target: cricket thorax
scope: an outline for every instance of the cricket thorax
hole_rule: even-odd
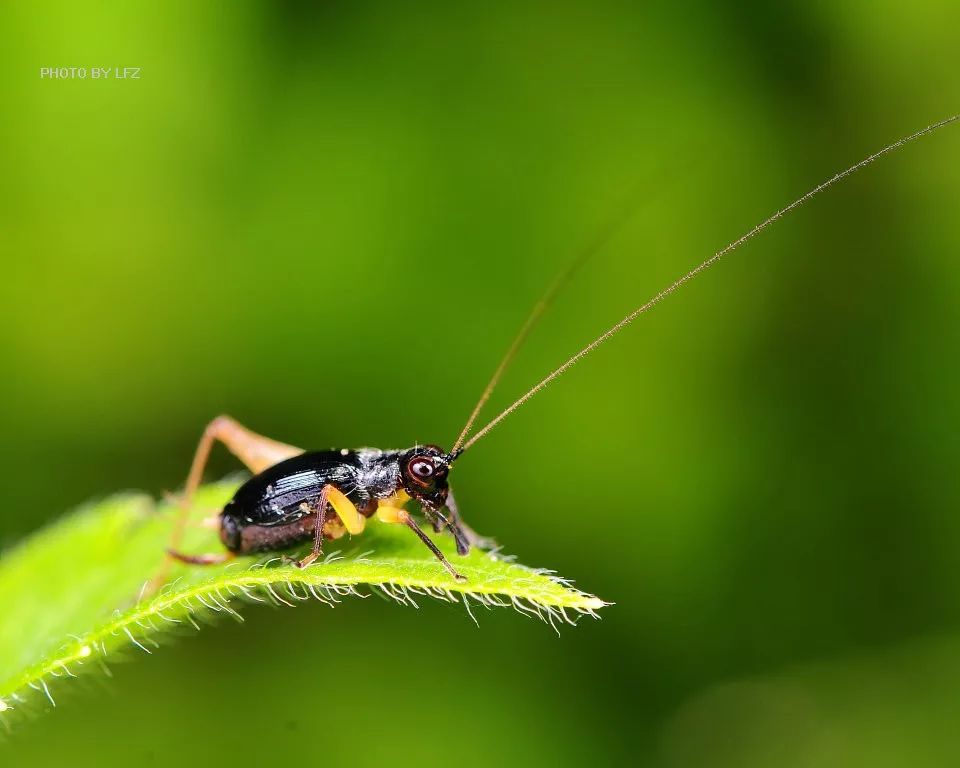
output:
[[[366,488],[372,498],[379,501],[393,496],[398,490],[402,490],[402,482],[398,451],[386,451],[368,448],[362,448],[355,452],[357,463],[357,482],[359,486]]]

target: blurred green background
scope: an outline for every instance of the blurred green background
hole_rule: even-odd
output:
[[[558,302],[494,400],[499,406],[656,290],[800,193],[886,142],[958,110],[956,2],[689,3],[448,3],[170,2],[3,3],[0,7],[0,251],[2,255],[0,544],[7,546],[80,502],[132,487],[157,493],[180,486],[203,424],[221,411],[283,441],[310,447],[450,443],[514,331],[549,280],[637,188],[638,211]],[[466,519],[531,565],[549,566],[617,605],[562,636],[509,611],[481,614],[479,630],[457,607],[430,604],[415,612],[372,600],[290,610],[248,609],[246,626],[229,623],[81,683],[56,712],[25,726],[1,747],[4,765],[278,764],[422,765],[881,766],[956,764],[960,687],[960,395],[960,129],[949,129],[875,165],[781,223],[646,317],[477,445],[453,478]],[[41,66],[141,66],[138,81],[40,80]],[[236,468],[221,452],[210,478]]]

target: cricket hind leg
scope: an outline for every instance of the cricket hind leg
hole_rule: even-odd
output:
[[[192,556],[179,552],[193,498],[199,486],[213,446],[217,442],[223,443],[250,471],[256,474],[286,459],[301,454],[303,450],[271,439],[253,432],[229,416],[221,415],[211,421],[204,430],[193,458],[183,493],[179,500],[177,514],[167,550],[169,557],[151,581],[154,588],[166,581],[171,559],[198,565],[210,565],[230,559],[232,555],[212,554]]]
[[[222,564],[236,557],[235,553],[229,551],[222,553],[210,553],[198,555],[190,555],[171,550],[168,551],[169,556],[178,561],[188,564],[205,566]]]
[[[200,484],[212,448],[215,442],[222,442],[252,473],[257,474],[281,461],[303,453],[302,449],[279,442],[253,432],[229,416],[221,415],[214,419],[206,426],[195,453],[185,487],[183,498],[187,506],[192,502],[192,498]]]

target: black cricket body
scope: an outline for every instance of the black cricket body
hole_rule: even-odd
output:
[[[238,554],[278,550],[314,537],[317,517],[312,508],[325,485],[336,486],[363,516],[368,518],[376,512],[379,502],[387,500],[405,501],[404,495],[417,501],[431,522],[439,522],[437,515],[447,504],[449,489],[447,482],[450,457],[436,446],[423,446],[401,451],[385,451],[374,449],[311,451],[282,461],[246,481],[225,506],[221,514],[221,539],[226,548]],[[347,530],[335,516],[325,520],[323,536],[328,539],[340,538]],[[469,543],[459,530],[453,528],[461,555],[469,552]]]
[[[195,564],[214,564],[239,554],[282,550],[313,537],[313,551],[297,563],[305,568],[320,556],[323,539],[363,532],[366,520],[375,514],[380,522],[404,524],[414,532],[455,579],[464,580],[404,507],[413,499],[438,534],[446,528],[455,538],[459,555],[466,555],[472,546],[491,548],[493,541],[479,537],[460,518],[447,478],[454,461],[503,420],[583,358],[686,283],[817,194],[905,144],[960,120],[959,114],[940,121],[892,143],[824,181],[712,255],[624,317],[563,363],[481,428],[471,434],[474,423],[499,380],[547,306],[570,277],[603,243],[615,229],[608,226],[604,235],[579,254],[534,307],[488,383],[450,452],[431,445],[399,451],[383,451],[372,449],[306,452],[252,432],[229,417],[221,416],[209,423],[199,444],[189,474],[180,515],[175,526],[169,553],[178,560]],[[216,440],[225,444],[254,474],[225,506],[219,517],[220,535],[228,554],[186,555],[177,551],[193,494],[199,485],[211,447]],[[162,583],[165,570],[153,582]]]

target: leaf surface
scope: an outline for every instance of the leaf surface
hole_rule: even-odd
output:
[[[304,570],[275,558],[239,558],[228,564],[209,567],[175,565],[169,583],[151,595],[144,595],[145,584],[161,566],[175,511],[170,503],[156,503],[145,495],[125,494],[76,510],[0,556],[0,719],[7,724],[20,711],[55,706],[57,692],[73,677],[105,665],[125,647],[153,653],[163,637],[181,628],[199,628],[203,620],[218,614],[237,617],[248,602],[268,602],[291,605],[316,599],[332,606],[345,597],[376,592],[408,605],[418,605],[425,597],[459,603],[471,614],[479,607],[509,606],[555,625],[595,613],[606,604],[547,571],[527,568],[502,557],[474,550],[466,557],[457,557],[450,536],[433,537],[468,581],[458,584],[405,527],[370,521],[362,536],[326,543],[326,558]],[[215,532],[200,522],[222,507],[237,486],[229,482],[207,486],[199,492],[183,549],[190,552],[223,551]]]

